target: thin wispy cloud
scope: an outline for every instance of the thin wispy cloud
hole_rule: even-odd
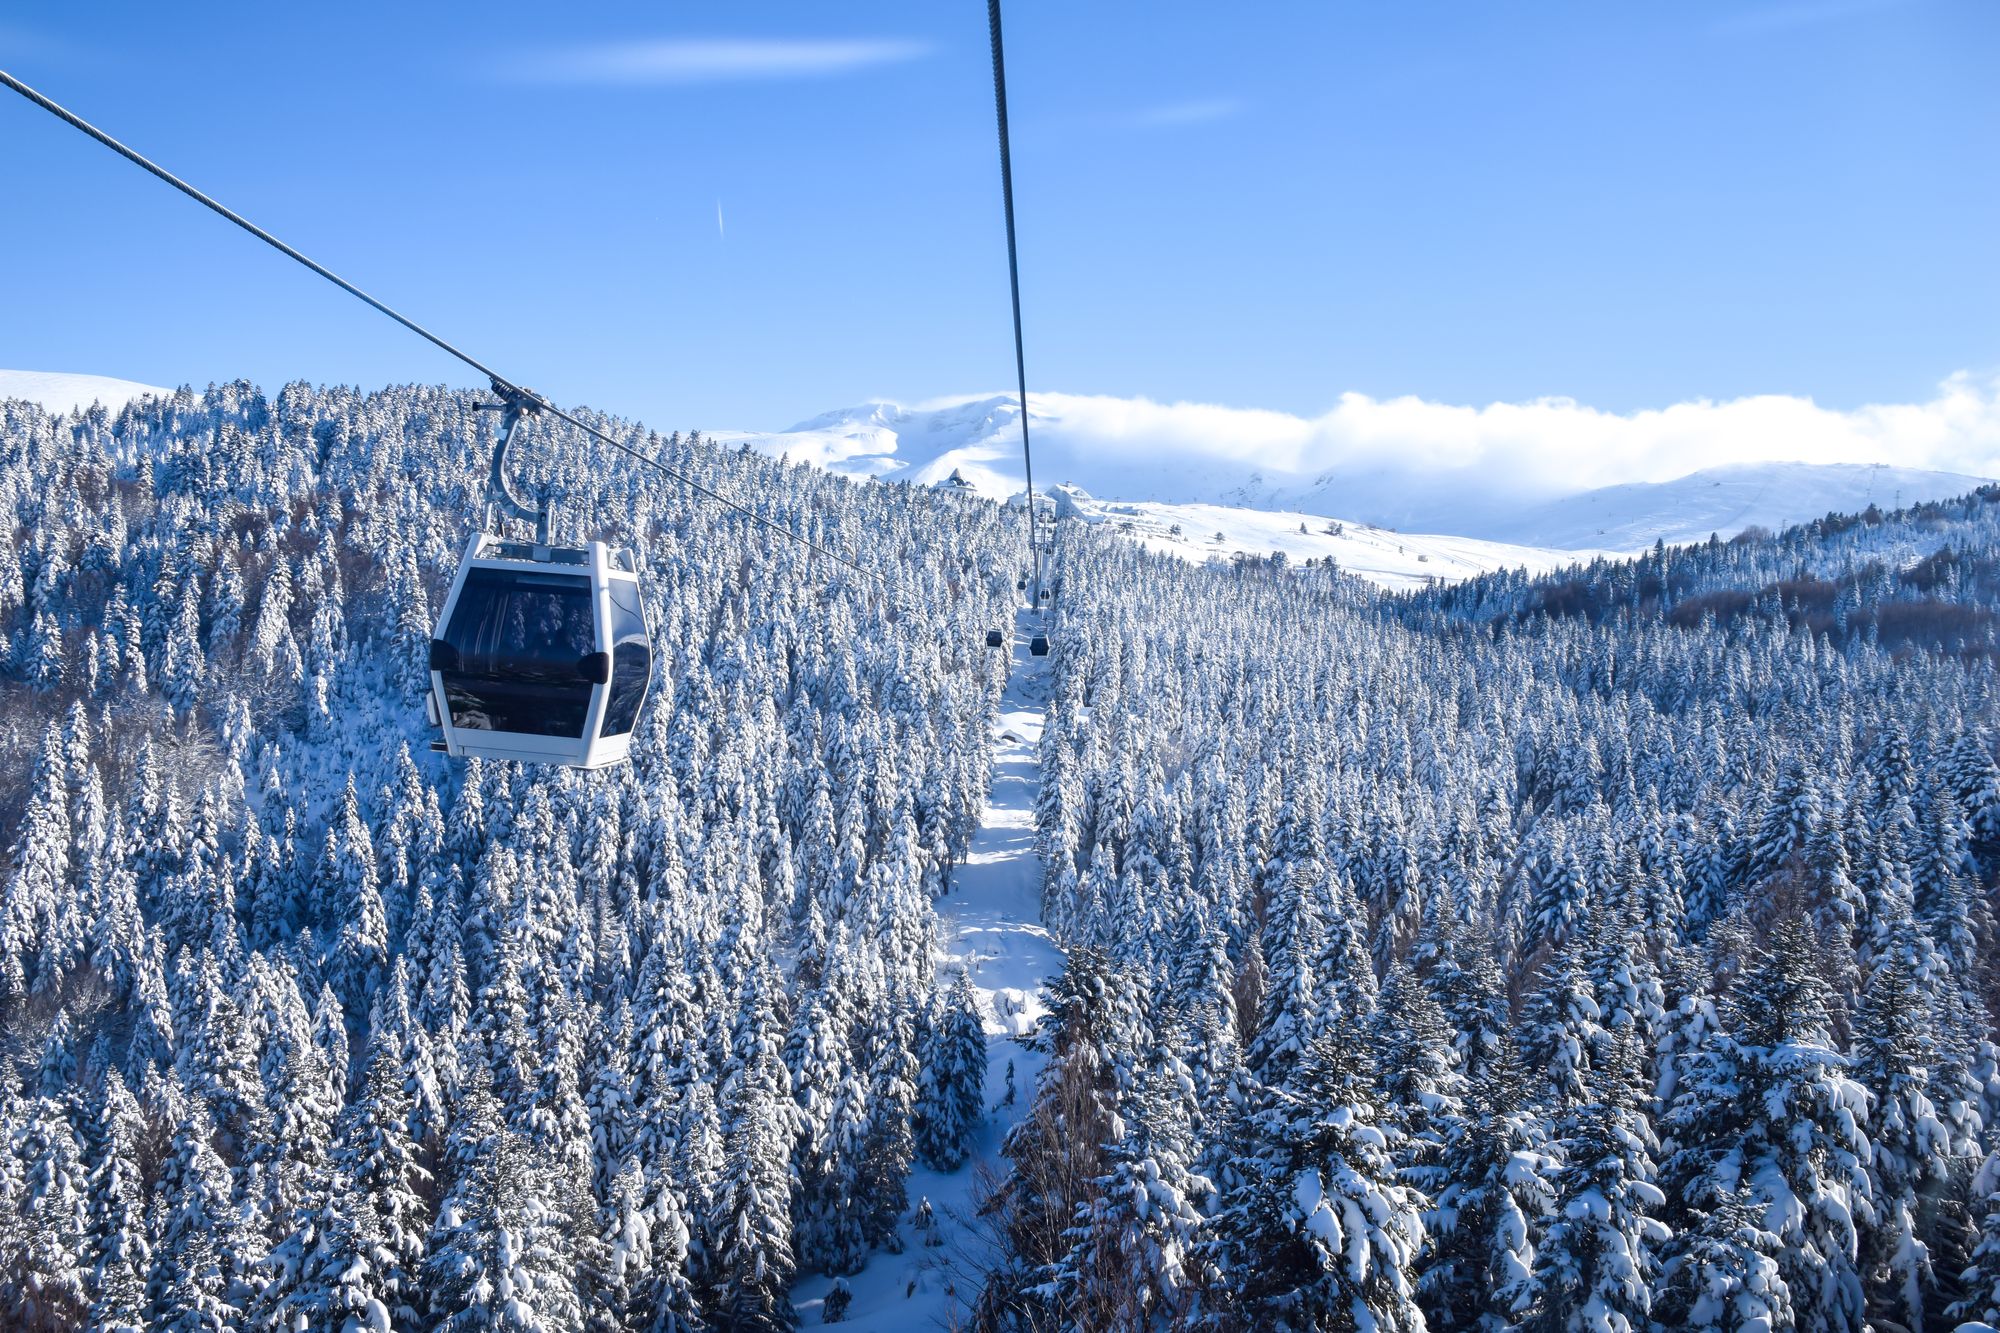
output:
[[[1210,123],[1235,117],[1244,111],[1244,104],[1236,98],[1217,97],[1176,102],[1140,109],[1119,118],[1119,123],[1128,128],[1141,129],[1169,128]]]
[[[556,85],[676,85],[830,77],[917,60],[931,53],[927,43],[904,39],[832,39],[676,38],[619,41],[512,54],[495,63],[493,73],[504,81]]]

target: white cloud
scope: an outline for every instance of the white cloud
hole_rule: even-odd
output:
[[[517,54],[496,65],[495,73],[513,82],[556,84],[687,84],[829,76],[918,59],[930,53],[926,43],[901,39],[789,39],[722,38],[632,40]]]
[[[1668,480],[1705,468],[1745,462],[1882,463],[2000,477],[2000,377],[1961,373],[1944,381],[1929,401],[1834,410],[1795,396],[1763,395],[1724,401],[1699,400],[1629,413],[1608,412],[1561,398],[1463,407],[1410,397],[1379,399],[1350,392],[1330,411],[1310,419],[1268,410],[1071,395],[1030,395],[1037,414],[1048,413],[1062,434],[1129,459],[1162,462],[1162,455],[1222,461],[1298,479],[1334,472],[1470,474],[1498,490],[1520,495],[1553,494],[1624,482]]]

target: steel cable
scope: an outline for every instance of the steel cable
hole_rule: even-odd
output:
[[[1000,0],[987,0],[1009,271],[1029,526],[1028,539],[1033,573],[1032,594],[1037,611],[1041,609],[1042,578],[1040,545],[1037,536],[1026,386],[1024,344],[1018,274],[1018,265],[1001,19]]]
[[[504,399],[515,398],[536,412],[545,412],[694,491],[821,556],[834,560],[879,583],[882,576],[670,467],[559,408],[540,395],[516,383],[343,278],[27,84],[0,69],[0,83],[191,198],[486,377],[495,393]]]

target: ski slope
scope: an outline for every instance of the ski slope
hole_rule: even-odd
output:
[[[1033,615],[1025,609],[1017,614],[1009,681],[997,718],[991,781],[986,811],[947,893],[936,905],[944,936],[938,984],[947,986],[956,970],[970,969],[989,1042],[985,1100],[990,1111],[966,1165],[943,1174],[916,1165],[907,1182],[911,1206],[928,1197],[938,1222],[941,1244],[927,1248],[911,1225],[902,1226],[903,1254],[875,1253],[862,1271],[847,1279],[854,1298],[840,1329],[871,1333],[959,1326],[978,1292],[978,1239],[968,1224],[980,1165],[998,1170],[1004,1136],[1029,1105],[1042,1057],[1015,1042],[1044,1016],[1043,983],[1062,966],[1061,953],[1040,923],[1041,875],[1033,816],[1040,778],[1039,757],[1048,660],[1030,656],[1027,646]],[[815,1273],[795,1284],[793,1298],[804,1325],[818,1324],[831,1279]],[[1013,1101],[1006,1101],[1011,1063]]]
[[[126,380],[97,375],[13,370],[0,370],[0,399],[17,399],[37,403],[46,411],[59,414],[82,412],[98,401],[115,413],[133,399],[144,396],[170,396],[172,390]]]

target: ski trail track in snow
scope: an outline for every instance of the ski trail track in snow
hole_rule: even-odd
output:
[[[967,1163],[950,1174],[915,1166],[907,1182],[911,1208],[929,1198],[943,1244],[928,1248],[911,1225],[902,1226],[904,1253],[875,1252],[864,1270],[848,1278],[854,1299],[840,1328],[851,1333],[886,1333],[962,1326],[964,1311],[977,1293],[977,1272],[950,1271],[967,1267],[973,1187],[980,1162],[999,1168],[1001,1141],[1029,1104],[1042,1057],[1013,1040],[1033,1030],[1045,1012],[1041,987],[1061,968],[1062,955],[1040,922],[1041,868],[1037,854],[1034,819],[1049,658],[1035,659],[1027,649],[1034,613],[1017,613],[1008,683],[999,706],[987,808],[947,894],[936,903],[944,952],[938,967],[939,987],[949,987],[956,971],[970,969],[987,1033],[986,1105],[989,1110]],[[803,1327],[818,1325],[830,1278],[812,1273],[795,1285],[793,1297]],[[1013,1068],[1013,1101],[1005,1103],[1010,1062]]]

